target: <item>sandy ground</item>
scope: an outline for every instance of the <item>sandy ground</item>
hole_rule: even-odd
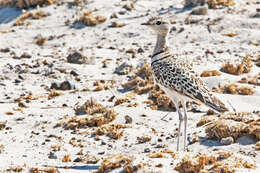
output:
[[[12,168],[21,167],[24,173],[33,168],[55,167],[61,173],[76,172],[93,172],[97,170],[104,159],[112,155],[122,154],[128,157],[136,157],[133,164],[141,162],[148,164],[139,172],[174,172],[174,169],[184,156],[190,156],[201,154],[215,155],[219,152],[231,152],[238,158],[256,165],[255,169],[235,168],[236,172],[260,172],[260,151],[255,149],[256,138],[249,136],[242,136],[231,145],[222,145],[219,140],[207,138],[204,128],[196,126],[197,122],[206,114],[207,108],[199,107],[200,113],[189,111],[188,116],[188,136],[195,134],[201,138],[199,142],[189,143],[187,152],[176,152],[177,139],[176,135],[178,124],[178,117],[176,112],[171,112],[164,120],[160,119],[169,111],[163,110],[152,110],[142,102],[148,99],[149,94],[137,95],[129,103],[138,103],[137,107],[128,107],[129,102],[114,106],[114,102],[107,101],[113,96],[117,98],[123,98],[131,92],[123,89],[121,84],[129,80],[136,68],[145,63],[150,64],[149,54],[151,55],[156,37],[151,31],[140,25],[150,16],[162,15],[171,18],[174,22],[175,29],[171,32],[169,41],[173,52],[193,63],[194,68],[199,74],[205,70],[219,70],[224,62],[237,62],[248,53],[253,59],[260,56],[260,26],[259,17],[252,17],[260,6],[255,1],[243,0],[237,0],[234,7],[218,9],[209,9],[206,16],[190,16],[196,20],[200,21],[194,24],[185,24],[185,20],[192,9],[183,9],[183,1],[155,1],[137,0],[131,12],[121,7],[128,1],[114,1],[92,0],[81,7],[77,6],[71,6],[66,2],[39,8],[50,15],[38,20],[25,20],[31,24],[19,26],[12,26],[18,17],[22,14],[22,10],[11,8],[4,8],[0,10],[0,74],[0,122],[6,122],[5,128],[0,129],[0,173]],[[75,116],[75,106],[80,105],[91,98],[110,109],[114,109],[118,116],[109,124],[124,124],[126,114],[132,118],[131,127],[125,129],[122,137],[117,140],[105,135],[97,138],[92,133],[96,128],[81,128],[76,131],[54,126],[67,117]],[[218,95],[224,100],[231,102],[237,112],[247,112],[260,111],[260,86],[246,84],[237,84],[243,86],[251,86],[255,94],[246,96],[225,94]],[[260,68],[254,64],[249,74],[235,75],[224,73],[220,76],[203,78],[209,88],[217,87],[226,83],[235,83],[243,77],[252,76],[260,74]],[[72,24],[81,13],[88,10],[94,10],[93,14],[104,16],[108,19],[103,23],[92,27]],[[55,82],[59,83],[67,80],[79,90],[62,91],[62,95],[48,99],[51,83]],[[88,59],[88,63],[80,64],[67,63],[67,56],[77,50]],[[116,82],[110,90],[94,91],[93,82],[99,80],[111,80]],[[77,158],[80,151],[96,157],[100,160],[94,164],[72,162]],[[116,67],[123,62],[127,62],[133,66],[133,71],[126,75],[119,75],[114,72]],[[148,155],[162,150],[168,149],[176,153],[177,157],[152,158]],[[151,141],[139,144],[137,139],[143,135],[150,135]],[[35,43],[35,37],[49,38],[41,47]],[[127,24],[119,28],[111,28],[111,21]],[[30,94],[38,98],[32,99],[16,99]],[[71,160],[67,162],[61,161],[66,154],[70,155]],[[232,37],[222,35],[231,32],[238,34]],[[135,54],[125,53],[128,49],[133,49]],[[56,158],[49,158],[49,152],[53,152]],[[60,146],[59,151],[53,151],[54,146]],[[112,171],[117,172],[123,171],[122,167]],[[104,60],[108,62],[107,67],[103,68]],[[113,14],[117,14],[118,18],[109,18]],[[29,58],[22,57],[24,53],[29,54]],[[78,76],[71,75],[71,71],[76,72]],[[259,45],[249,44],[252,40]],[[81,91],[87,87],[90,91]],[[70,144],[73,138],[76,144]],[[137,52],[140,47],[144,52]],[[209,24],[211,32],[207,29]],[[9,47],[9,51],[3,50]]]

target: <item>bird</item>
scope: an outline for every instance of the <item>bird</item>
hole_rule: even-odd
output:
[[[189,63],[176,55],[172,54],[171,50],[168,43],[168,36],[170,31],[171,25],[169,20],[160,16],[149,18],[147,22],[140,24],[147,26],[153,30],[157,34],[157,39],[151,59],[151,63],[152,75],[154,81],[166,94],[171,100],[174,104],[179,117],[179,123],[177,143],[177,151],[179,151],[181,128],[183,122],[184,124],[184,145],[183,150],[186,150],[187,121],[187,110],[186,103],[194,101],[201,103],[205,105],[217,113],[220,113],[228,111],[228,109],[223,102],[213,95],[202,80]],[[183,108],[183,115],[180,109],[179,104],[181,104]]]

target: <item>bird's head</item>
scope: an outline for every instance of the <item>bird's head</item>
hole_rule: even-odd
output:
[[[159,35],[165,35],[165,36],[169,33],[170,29],[170,22],[168,20],[161,17],[154,17],[150,18],[147,22],[140,24],[143,25],[147,26],[151,28]]]

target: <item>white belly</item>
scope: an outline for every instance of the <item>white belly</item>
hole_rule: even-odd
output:
[[[159,84],[158,84],[160,87],[167,95],[174,103],[176,106],[179,102],[184,103],[188,101],[192,101],[192,99],[175,91],[167,88]]]

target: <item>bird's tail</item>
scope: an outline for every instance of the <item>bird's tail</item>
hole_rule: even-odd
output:
[[[205,104],[218,113],[222,113],[223,112],[229,111],[229,110],[222,101],[217,98],[216,96],[212,95],[211,95],[210,99],[206,99],[205,102],[206,100]]]

